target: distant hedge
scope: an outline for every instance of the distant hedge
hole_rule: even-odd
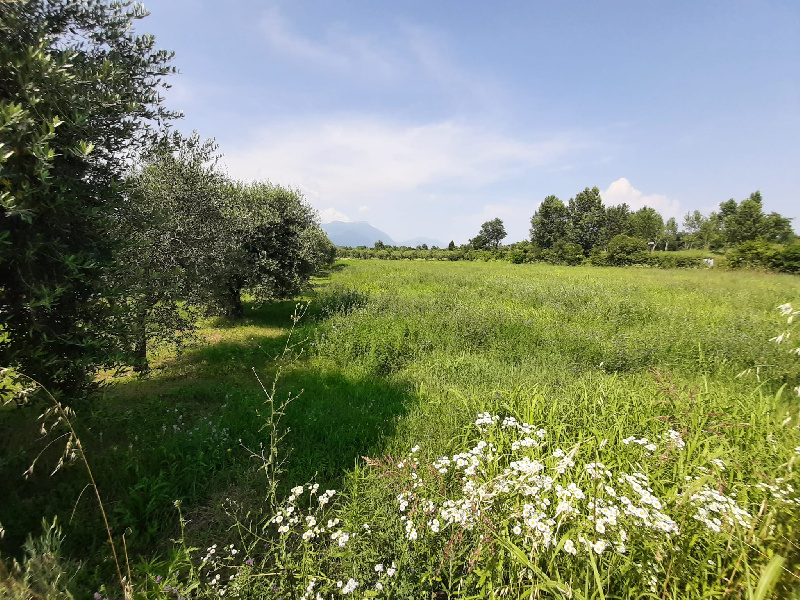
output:
[[[363,247],[337,247],[337,257],[386,260],[476,261],[505,261],[517,264],[540,262],[561,265],[622,266],[641,266],[664,269],[717,267],[762,269],[796,274],[800,273],[800,245],[778,246],[760,241],[746,242],[731,250],[725,255],[710,257],[679,252],[649,251],[644,240],[620,234],[610,241],[606,251],[595,247],[586,257],[577,243],[557,242],[552,249],[543,249],[528,241],[501,247],[495,250],[475,249],[465,246],[453,249],[396,247],[388,246],[379,249]]]

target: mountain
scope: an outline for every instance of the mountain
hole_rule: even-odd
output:
[[[320,225],[333,243],[338,246],[347,246],[351,247],[364,246],[372,247],[379,240],[388,245],[394,245],[395,243],[388,234],[372,226],[366,221],[349,222],[336,221]]]

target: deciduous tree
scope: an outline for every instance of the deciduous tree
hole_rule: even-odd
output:
[[[494,219],[483,223],[477,237],[482,238],[486,246],[493,248],[499,247],[500,243],[507,235],[502,219],[496,218]]]
[[[550,195],[544,199],[531,219],[530,237],[532,242],[536,243],[540,248],[549,249],[553,247],[557,241],[567,239],[569,216],[567,208],[556,196]]]
[[[569,235],[572,241],[580,246],[586,254],[601,241],[601,236],[605,221],[605,211],[600,194],[600,190],[596,187],[585,189],[569,200],[568,210],[569,220]]]

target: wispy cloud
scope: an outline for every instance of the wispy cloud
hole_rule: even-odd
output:
[[[400,22],[386,24],[392,34],[378,37],[374,34],[356,31],[342,23],[331,23],[321,36],[314,38],[308,37],[297,31],[292,22],[274,5],[264,11],[258,26],[265,42],[272,50],[307,68],[327,72],[332,71],[351,80],[394,86],[405,96],[409,90],[427,90],[448,98],[459,105],[471,104],[480,109],[497,110],[503,93],[498,82],[487,73],[479,73],[460,62],[446,42],[447,37],[442,31],[434,31],[418,23]]]
[[[646,195],[641,191],[633,187],[627,178],[620,178],[610,184],[608,188],[600,194],[606,205],[614,205],[626,203],[634,210],[647,206],[655,209],[666,219],[673,217],[679,218],[682,214],[680,203],[660,194],[652,194]]]
[[[396,79],[409,70],[408,66],[402,57],[395,55],[387,45],[371,35],[360,34],[347,29],[341,24],[330,26],[322,39],[311,39],[295,31],[290,21],[283,16],[276,6],[265,9],[259,25],[267,44],[280,54],[312,67],[316,67],[354,75],[376,77],[386,80]]]
[[[380,202],[382,207],[399,193],[428,197],[437,190],[466,191],[527,173],[534,169],[551,164],[585,146],[567,135],[532,141],[515,139],[462,122],[447,121],[417,125],[398,124],[375,118],[344,118],[301,123],[266,128],[248,142],[242,142],[222,159],[232,176],[248,180],[268,178],[278,183],[299,187],[317,207],[334,205],[344,210],[354,210]]]

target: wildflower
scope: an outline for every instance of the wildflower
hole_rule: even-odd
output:
[[[382,591],[383,589],[383,585],[381,582],[377,582],[375,585],[375,589],[379,591]]]
[[[302,494],[304,490],[303,486],[297,486],[291,489],[291,493],[295,496],[297,496],[302,495]]]
[[[602,520],[598,520],[595,525],[595,529],[598,533],[602,534],[605,533],[605,524]]]
[[[384,568],[383,564],[379,563],[380,564],[376,564],[374,568],[375,572],[383,572],[384,570]]]
[[[571,539],[567,539],[564,544],[563,547],[563,551],[569,554],[576,555],[577,551],[576,547]]]
[[[391,567],[386,570],[387,575],[391,578],[395,575],[396,571],[396,566],[394,560]]]
[[[353,591],[358,587],[359,583],[355,580],[351,578],[347,583],[341,590],[342,595],[345,595]]]

